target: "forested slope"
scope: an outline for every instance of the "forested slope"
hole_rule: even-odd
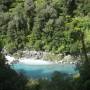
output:
[[[83,32],[84,34],[85,43],[88,51],[90,50],[90,8],[90,0],[0,0],[0,38],[2,39],[4,47],[11,53],[12,53],[18,50],[27,48],[31,50],[36,50],[51,51],[56,53],[65,52],[63,51],[75,52],[79,52],[82,47],[82,45],[80,41],[80,36],[79,32]]]
[[[90,0],[0,0],[0,90],[90,90],[90,61],[86,54],[86,48],[89,53],[90,49]],[[4,45],[4,47],[9,53],[13,53],[18,50],[24,49],[37,50],[49,51],[57,53],[68,51],[72,53],[75,52],[79,52],[83,50],[85,57],[85,61],[80,64],[78,68],[79,72],[79,76],[73,78],[73,77],[68,78],[64,77],[65,76],[61,74],[56,72],[56,73],[52,78],[51,80],[38,80],[38,82],[33,82],[35,81],[29,82],[27,84],[27,79],[24,78],[11,69],[9,65],[7,65],[4,57],[2,53],[2,49]],[[3,45],[1,44],[2,41]]]

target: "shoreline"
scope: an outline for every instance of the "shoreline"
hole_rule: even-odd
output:
[[[12,56],[8,55],[5,56],[5,57],[7,61],[6,64],[12,64],[17,63],[21,63],[29,65],[47,65],[54,64],[54,62],[48,61],[47,61],[40,59],[28,58],[21,58],[17,59]]]
[[[74,61],[68,60],[70,61],[66,60],[68,58],[66,57],[62,60],[57,61],[55,60],[56,61],[45,60],[41,59],[29,58],[24,57],[22,58],[17,59],[14,57],[9,55],[5,55],[6,60],[7,60],[6,64],[10,64],[8,65],[13,64],[20,63],[30,65],[47,65],[60,64],[76,64],[77,63],[77,59],[76,61]]]
[[[27,58],[20,58],[19,61],[19,63],[21,63],[29,65],[49,65],[54,64],[54,62],[48,61],[46,61],[41,59],[37,60],[39,59]]]

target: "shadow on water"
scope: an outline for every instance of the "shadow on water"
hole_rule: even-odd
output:
[[[41,65],[32,65],[28,66],[30,65],[19,64],[15,64],[14,63],[13,68],[17,73],[21,73],[22,74],[28,78],[38,79],[43,78],[49,78],[47,79],[51,78],[53,73],[55,72],[59,72],[69,74],[70,75],[75,74],[78,72],[75,70],[75,66],[73,65],[43,65],[45,66]]]

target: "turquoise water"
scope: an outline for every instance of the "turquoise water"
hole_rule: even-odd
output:
[[[30,77],[33,78],[37,79],[38,78],[47,78],[51,77],[54,72],[56,71],[69,74],[75,74],[76,73],[75,66],[74,64],[60,64],[46,65],[31,65],[21,64],[17,63],[19,64],[13,64],[11,67],[16,71],[19,73],[21,73],[27,77],[30,78]]]

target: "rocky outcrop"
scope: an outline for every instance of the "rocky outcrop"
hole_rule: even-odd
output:
[[[26,59],[25,60],[28,59],[28,61],[33,59],[33,60],[41,60],[41,61],[44,60],[44,61],[50,61],[50,62],[53,62],[53,63],[58,64],[60,63],[61,64],[69,63],[69,64],[76,64],[79,61],[76,59],[72,55],[69,55],[69,54],[68,55],[63,55],[63,54],[55,54],[50,52],[42,52],[42,51],[29,51],[27,50],[27,51],[20,51],[20,52],[18,52],[15,54],[16,55],[16,58],[13,57],[11,56],[8,56],[6,55],[6,58],[7,60],[10,59],[9,61],[9,63],[17,63],[17,62],[20,62],[20,60]],[[18,56],[19,56],[19,57]],[[18,57],[18,58],[17,57]],[[7,58],[8,58],[8,59]],[[79,59],[80,59],[80,58]],[[19,60],[19,61],[18,61]]]

